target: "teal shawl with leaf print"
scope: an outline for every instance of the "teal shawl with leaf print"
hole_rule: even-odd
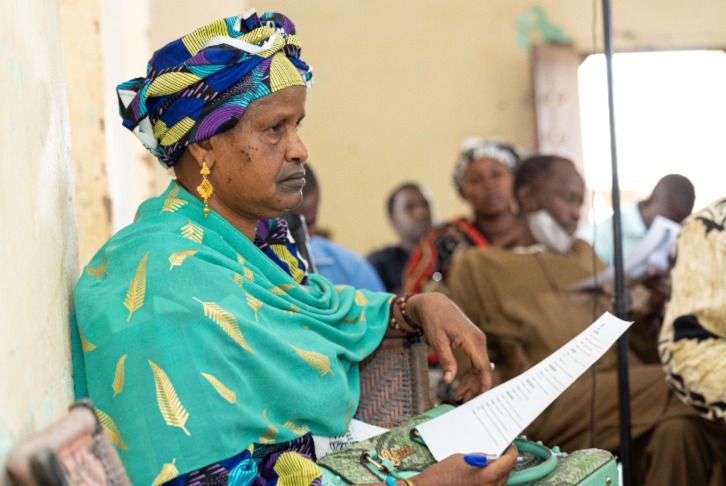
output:
[[[344,433],[359,401],[358,363],[376,349],[385,333],[392,294],[374,293],[345,286],[336,287],[320,276],[310,275],[306,286],[295,280],[246,237],[213,211],[204,219],[202,204],[173,181],[165,193],[140,205],[135,222],[112,237],[85,269],[75,289],[75,319],[72,326],[76,396],[92,398],[101,423],[115,444],[134,484],[156,484],[239,453],[251,444],[289,441],[309,431],[317,435],[336,436]]]

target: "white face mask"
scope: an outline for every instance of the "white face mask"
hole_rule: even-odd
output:
[[[563,253],[569,250],[573,243],[575,238],[566,231],[551,215],[547,210],[543,209],[526,215],[528,226],[535,240],[544,245],[549,249],[558,253]]]

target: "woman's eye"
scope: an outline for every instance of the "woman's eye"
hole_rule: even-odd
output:
[[[273,126],[269,128],[268,127],[268,131],[273,132],[279,132],[281,128],[281,125],[279,124],[277,124]]]

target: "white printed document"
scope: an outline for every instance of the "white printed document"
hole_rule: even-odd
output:
[[[603,355],[632,323],[624,321],[607,312],[585,330],[558,350],[524,373],[490,390],[449,412],[422,424],[417,427],[433,456],[439,461],[455,453],[470,453],[479,452],[498,455],[502,454],[509,444],[569,386]]]
[[[668,218],[657,215],[654,219],[648,231],[641,242],[627,254],[623,256],[623,266],[625,277],[630,280],[637,280],[643,277],[649,268],[660,270],[666,270],[670,269],[669,256],[674,247],[677,236],[681,226]],[[574,290],[595,289],[614,282],[614,267],[610,266],[592,278],[587,278],[575,283],[570,287]]]

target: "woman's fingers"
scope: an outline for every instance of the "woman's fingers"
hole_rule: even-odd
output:
[[[505,478],[516,466],[518,451],[514,445],[510,445],[501,456],[491,463],[487,468],[491,468],[497,475],[504,475]]]
[[[459,348],[467,355],[472,365],[471,382],[469,395],[476,395],[490,388],[492,383],[491,366],[487,355],[486,338],[483,332],[472,323],[458,306],[442,294],[418,294],[410,299],[411,312],[416,319],[423,324],[427,338],[437,352],[444,376],[444,382],[451,383],[457,374],[457,363],[453,353],[453,348]]]

